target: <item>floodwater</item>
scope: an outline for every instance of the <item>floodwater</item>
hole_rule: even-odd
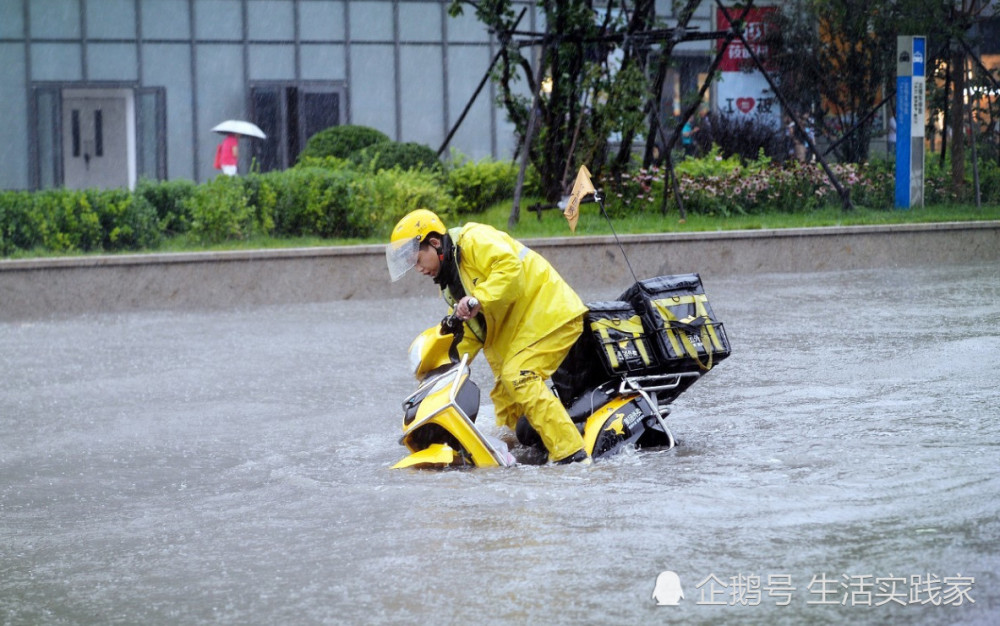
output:
[[[1000,272],[994,265],[934,268],[756,276],[705,281],[708,294],[731,339],[734,354],[678,399],[670,422],[680,447],[669,451],[632,452],[585,467],[526,466],[507,469],[438,472],[388,469],[401,456],[399,402],[412,389],[404,353],[411,337],[444,313],[437,299],[338,302],[237,311],[106,315],[0,325],[0,624],[391,624],[488,622],[518,624],[801,623],[997,624],[1000,620]],[[675,571],[684,595],[675,606],[657,604],[653,588],[663,571]],[[476,369],[487,402],[488,371]],[[588,299],[614,298],[622,284]],[[667,603],[677,595],[660,588],[657,599]]]

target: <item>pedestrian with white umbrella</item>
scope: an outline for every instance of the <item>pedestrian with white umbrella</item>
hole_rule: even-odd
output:
[[[227,135],[217,147],[214,166],[228,176],[236,176],[239,153],[239,136],[246,136],[263,139],[267,139],[265,133],[257,126],[249,122],[237,120],[227,120],[214,127],[212,131]]]

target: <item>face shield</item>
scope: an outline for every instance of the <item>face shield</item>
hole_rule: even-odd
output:
[[[394,282],[401,278],[405,273],[416,265],[420,246],[420,241],[418,237],[392,242],[386,246],[386,260],[391,279]]]

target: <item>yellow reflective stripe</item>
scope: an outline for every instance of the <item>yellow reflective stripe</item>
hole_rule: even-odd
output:
[[[599,326],[601,327],[595,328],[602,338],[602,342],[608,355],[609,362],[612,370],[616,370],[620,364],[616,356],[612,341],[606,327],[595,322],[592,324],[592,328]]]
[[[708,301],[706,296],[703,294],[697,298],[695,303],[696,307],[696,312],[701,316],[705,318],[706,322],[705,326],[714,347],[719,350],[723,349],[715,329],[715,325],[710,317],[704,304]]]
[[[592,328],[596,331],[598,327],[609,328],[624,333],[629,333],[635,336],[642,334],[643,328],[640,318],[636,315],[628,319],[619,318],[605,319],[596,319],[591,321]]]
[[[678,342],[674,331],[670,326],[669,322],[673,321],[677,321],[676,317],[668,307],[662,304],[663,300],[657,300],[653,302],[663,318],[668,322],[663,330],[669,341],[675,355],[679,356],[683,354],[681,347]]]
[[[645,365],[651,365],[652,361],[646,348],[644,335],[636,332],[634,342]]]
[[[633,344],[645,365],[651,365],[652,361],[645,342],[645,330],[638,314],[626,319],[621,318],[599,319],[590,322],[591,330],[599,334],[608,353],[612,369],[617,368],[620,364],[615,355],[612,345],[616,343],[621,350],[629,350],[629,343]],[[610,336],[609,329],[614,329],[617,333],[631,335],[631,338],[615,339]]]
[[[662,317],[668,322],[664,330],[676,355],[682,357],[685,353],[693,359],[701,369],[707,370],[711,369],[714,355],[713,348],[706,326],[710,326],[710,320],[703,304],[698,311],[700,302],[708,301],[706,297],[701,295],[678,296],[652,301]],[[701,339],[708,358],[707,364],[701,362],[698,351],[694,346],[686,332],[676,332],[670,326],[669,322],[680,322],[666,303],[681,304],[695,304],[697,313],[707,320],[700,330]],[[683,323],[689,324],[697,320],[698,318],[687,317]],[[677,338],[678,334],[684,350],[682,351]]]

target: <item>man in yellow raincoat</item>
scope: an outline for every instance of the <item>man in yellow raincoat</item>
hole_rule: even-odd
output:
[[[437,215],[422,208],[403,217],[393,231],[386,253],[391,277],[394,282],[412,267],[433,278],[453,311],[468,328],[458,352],[473,355],[481,348],[497,380],[491,394],[498,424],[513,429],[522,414],[541,437],[553,463],[588,460],[580,432],[567,415],[565,408],[544,382],[555,372],[583,330],[585,307],[579,297],[544,258],[503,232],[487,225],[472,223],[448,230]],[[479,302],[470,308],[472,298]]]

